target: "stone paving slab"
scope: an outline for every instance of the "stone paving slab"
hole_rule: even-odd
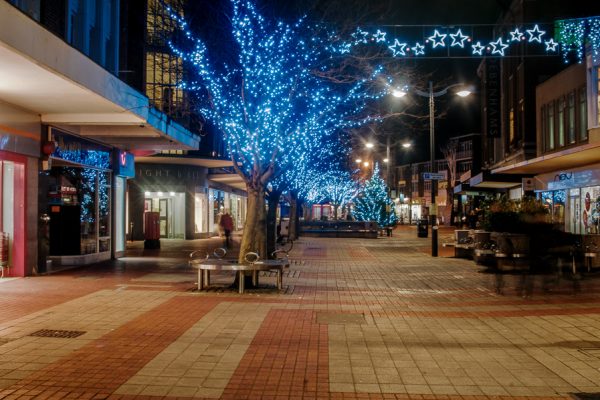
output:
[[[600,393],[600,274],[594,272],[576,280],[566,273],[557,277],[489,273],[468,260],[428,256],[428,239],[418,239],[412,226],[394,231],[394,236],[375,239],[301,239],[294,247],[290,269],[284,273],[284,290],[276,290],[274,274],[261,274],[261,287],[240,295],[230,286],[234,277],[227,273],[211,275],[215,288],[205,292],[195,291],[197,274],[187,267],[185,256],[193,249],[211,250],[221,244],[219,240],[165,241],[162,251],[146,252],[135,242],[124,259],[54,275],[2,281],[0,294],[0,399],[415,399],[424,400],[565,398],[574,393]],[[86,332],[75,338],[34,337],[29,334],[44,329]]]

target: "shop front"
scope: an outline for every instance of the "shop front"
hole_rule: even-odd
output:
[[[26,251],[26,230],[25,201],[26,183],[25,178],[26,158],[13,153],[5,152],[0,150],[0,265],[2,277],[25,275]]]
[[[536,176],[536,181],[540,187],[536,191],[538,197],[548,210],[549,219],[564,231],[576,234],[600,234],[600,164],[579,168],[553,172]]]
[[[208,168],[200,166],[150,163],[145,161],[136,163],[136,178],[128,183],[128,235],[134,240],[143,240],[145,236],[145,213],[154,212],[158,214],[160,239],[194,239],[207,238],[219,234],[219,218],[226,210],[232,217],[236,230],[242,228],[245,221],[246,207],[246,196],[231,188],[209,181],[207,177]]]
[[[165,164],[136,163],[135,179],[129,181],[128,190],[128,221],[129,237],[135,240],[143,240],[147,230],[145,224],[146,214],[150,212],[157,213],[159,226],[159,236],[163,239],[191,239],[207,237],[208,221],[208,193],[206,187],[206,180],[207,169],[202,167]]]
[[[219,188],[210,188],[209,191],[209,204],[210,202],[208,219],[209,223],[208,232],[214,235],[219,235],[219,223],[221,215],[226,212],[230,214],[234,223],[234,230],[239,230],[243,228],[245,222],[246,210],[246,196],[242,196],[241,194],[222,190]]]
[[[43,230],[44,234],[40,251],[50,262],[46,264],[48,272],[61,266],[83,265],[110,259],[113,254],[113,222],[112,218],[113,198],[113,148],[53,128],[48,128],[49,142],[53,146],[40,179],[40,190],[43,198],[40,206],[44,212],[40,218],[48,224]]]

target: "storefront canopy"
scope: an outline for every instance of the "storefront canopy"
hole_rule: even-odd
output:
[[[477,190],[482,189],[507,189],[512,188],[521,184],[521,176],[510,175],[502,174],[492,174],[486,171],[487,172],[482,172],[476,175],[469,180],[469,184],[470,188]]]
[[[495,174],[515,174],[532,175],[574,168],[600,163],[600,142],[594,142],[556,152],[508,166],[498,168],[492,171]]]

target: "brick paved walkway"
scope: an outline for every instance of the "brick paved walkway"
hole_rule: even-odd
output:
[[[47,276],[0,280],[0,399],[401,399],[438,400],[488,398],[565,398],[574,393],[600,393],[600,271],[576,280],[567,275],[525,276],[514,274],[494,275],[466,260],[428,256],[430,240],[417,238],[414,227],[402,227],[393,236],[371,240],[303,238],[293,247],[291,268],[284,273],[284,290],[275,290],[275,273],[262,274],[260,287],[240,296],[230,286],[234,278],[228,274],[213,274],[211,290],[199,293],[195,290],[197,273],[187,267],[185,256],[193,249],[214,249],[222,243],[217,239],[190,241],[163,241],[162,251],[143,251],[140,243],[131,244],[127,256],[121,260]],[[61,337],[44,337],[31,334],[41,330],[68,331]],[[442,232],[441,240],[451,233]]]

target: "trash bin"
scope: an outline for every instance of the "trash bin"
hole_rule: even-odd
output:
[[[428,237],[428,223],[427,219],[419,219],[417,223],[417,231],[418,237],[424,237],[424,238]]]

